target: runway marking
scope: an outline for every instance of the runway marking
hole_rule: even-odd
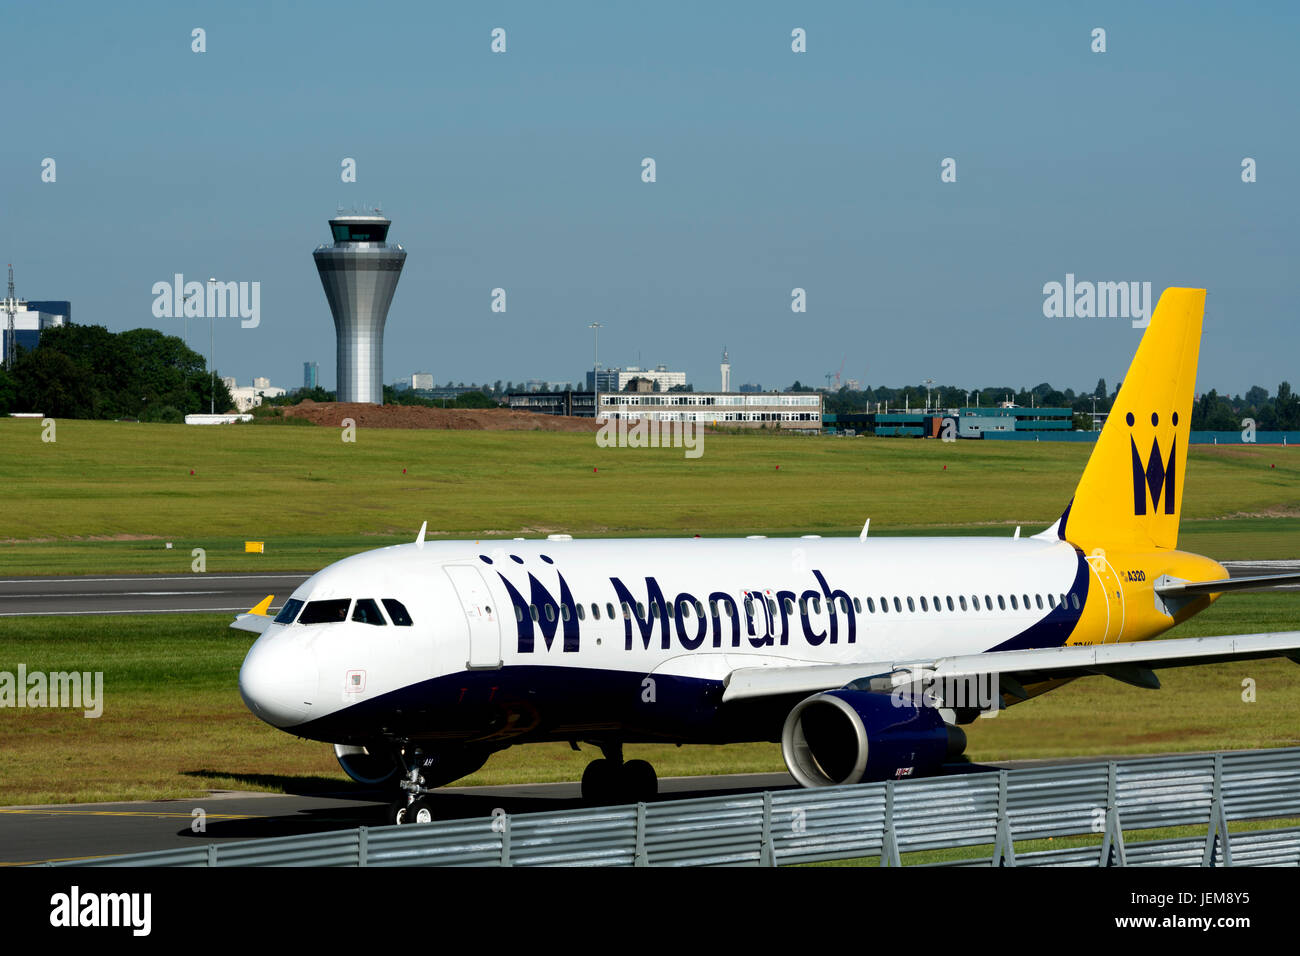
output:
[[[306,580],[311,574],[290,572],[282,573],[271,572],[264,574],[234,575],[148,575],[107,578],[88,578],[76,577],[68,578],[55,576],[24,579],[20,578],[0,578],[0,585],[26,583],[41,583],[48,584],[64,582],[73,583],[116,582],[128,581],[141,582],[152,580],[170,581],[191,580],[271,580],[279,578]]]
[[[244,613],[248,611],[248,607],[242,605],[235,607],[227,607],[179,608],[112,610],[0,612],[0,617],[29,616],[89,616],[119,614],[150,614],[173,613],[209,613],[228,612]]]
[[[0,809],[0,813],[17,815],[86,816],[108,816],[193,819],[193,812],[157,811],[126,811],[26,808],[19,809]],[[205,819],[247,819],[258,818],[255,814],[233,814],[205,813]]]

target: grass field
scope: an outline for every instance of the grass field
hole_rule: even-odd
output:
[[[956,442],[763,435],[707,435],[700,459],[685,459],[681,449],[599,448],[590,433],[361,430],[350,444],[331,428],[196,427],[84,421],[58,421],[55,443],[43,442],[40,421],[0,419],[0,476],[9,497],[0,520],[0,575],[120,572],[189,572],[193,547],[205,548],[208,571],[314,569],[359,550],[412,539],[423,520],[433,536],[477,538],[532,536],[559,530],[581,536],[639,535],[856,534],[869,516],[874,534],[1007,534],[1020,524],[1028,535],[1058,518],[1081,475],[1091,447],[1069,443]],[[1271,446],[1194,446],[1189,457],[1181,547],[1220,559],[1300,557],[1300,449]],[[244,555],[243,541],[266,541],[266,554]]]
[[[297,792],[340,788],[346,781],[328,745],[300,740],[261,723],[244,708],[237,691],[238,669],[253,636],[229,629],[224,615],[0,619],[0,670],[14,670],[21,661],[30,671],[103,670],[105,697],[103,716],[91,720],[71,710],[0,709],[0,805],[181,797],[217,788]],[[1163,670],[1161,691],[1141,690],[1100,676],[1081,680],[967,727],[973,760],[1287,746],[1299,744],[1300,667],[1285,660]],[[629,746],[627,756],[650,759],[662,776],[783,770],[779,747],[773,743],[725,746]],[[1170,634],[1177,637],[1294,629],[1300,612],[1295,594],[1229,596]],[[564,743],[516,747],[492,757],[484,769],[460,783],[489,784],[577,779],[594,752],[573,753]],[[1242,681],[1254,680],[1256,701],[1244,702]]]
[[[0,420],[0,476],[10,498],[0,517],[0,575],[190,570],[192,547],[207,550],[207,571],[314,569],[355,551],[410,539],[424,519],[434,535],[488,539],[562,531],[578,535],[855,534],[869,516],[873,534],[1009,534],[1017,524],[1034,533],[1056,519],[1071,495],[1091,449],[1075,444],[840,439],[770,435],[707,435],[702,458],[686,460],[680,449],[600,449],[590,434],[364,430],[349,444],[332,428],[218,428],[59,421],[55,443],[44,442],[37,420]],[[59,710],[0,710],[0,804],[182,796],[213,788],[289,790],[338,787],[344,779],[327,745],[298,741],[255,720],[236,692],[238,669],[252,636],[229,630],[221,616],[131,617],[0,619],[0,670],[103,670],[107,702],[98,720]],[[1300,744],[1294,713],[1300,697],[1300,670],[1290,663],[1266,662],[1164,671],[1165,691],[1151,693],[1097,677],[1080,681],[969,728],[973,760]],[[1293,448],[1197,446],[1190,450],[1181,547],[1221,559],[1300,557],[1300,452]],[[628,753],[652,759],[662,776],[783,769],[776,744],[725,747],[634,747]],[[1229,596],[1173,636],[1295,629],[1296,595]],[[588,757],[559,744],[504,751],[464,784],[578,779]],[[1257,681],[1257,702],[1241,701],[1241,681]],[[267,541],[266,555],[243,554],[247,539]]]

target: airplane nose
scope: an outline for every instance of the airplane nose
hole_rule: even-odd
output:
[[[260,637],[249,651],[241,668],[239,680],[240,693],[247,707],[262,720],[279,728],[289,727],[303,722],[308,716],[317,691],[319,669],[311,652],[281,634]]]

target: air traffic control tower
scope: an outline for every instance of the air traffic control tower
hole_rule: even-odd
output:
[[[383,336],[387,315],[406,256],[400,245],[389,245],[386,237],[392,221],[380,215],[340,215],[329,221],[334,240],[333,246],[318,246],[313,255],[334,320],[337,338],[337,397],[340,402],[383,403]]]

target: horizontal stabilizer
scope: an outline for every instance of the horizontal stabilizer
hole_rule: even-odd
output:
[[[1300,572],[1284,574],[1233,578],[1202,582],[1173,582],[1155,585],[1155,592],[1164,597],[1195,596],[1214,593],[1267,590],[1286,585],[1300,585]]]

